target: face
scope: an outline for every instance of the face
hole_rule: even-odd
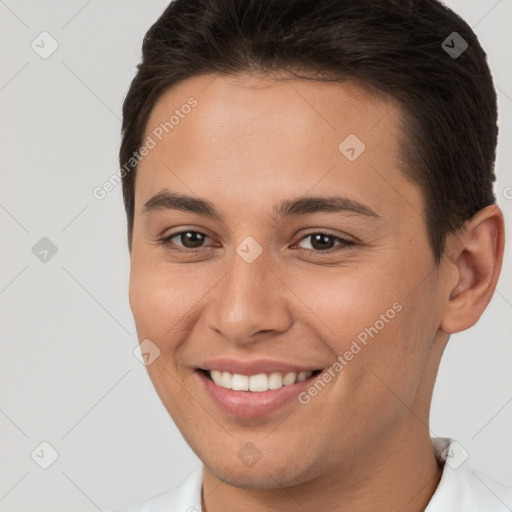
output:
[[[370,461],[397,447],[395,441],[428,420],[429,403],[443,334],[438,330],[442,315],[443,264],[436,268],[428,241],[424,216],[425,206],[420,189],[405,176],[400,155],[400,111],[394,100],[353,81],[325,82],[250,76],[203,75],[182,82],[161,95],[150,116],[144,138],[148,150],[138,166],[130,281],[130,301],[140,341],[148,339],[161,353],[147,368],[158,395],[192,449],[215,476],[239,486],[271,488],[308,482],[334,472],[349,471],[353,460]]]

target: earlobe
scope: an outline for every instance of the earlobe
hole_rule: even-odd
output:
[[[504,249],[504,225],[503,214],[497,205],[493,204],[479,211],[466,225],[463,230],[455,234],[451,235],[453,243],[457,248],[450,258],[450,263],[454,268],[457,275],[457,284],[450,283],[447,287],[447,298],[440,328],[450,334],[467,329],[476,323],[492,298],[501,269]]]

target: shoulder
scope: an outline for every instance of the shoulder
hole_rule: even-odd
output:
[[[425,512],[510,512],[512,508],[512,487],[500,482],[471,466],[468,462],[468,452],[455,440],[448,438],[433,438],[432,440],[436,456],[443,467],[443,473],[439,484]]]
[[[201,467],[188,476],[186,480],[180,485],[133,505],[108,511],[112,512],[201,512],[202,467]]]

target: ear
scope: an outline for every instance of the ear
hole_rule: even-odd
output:
[[[504,221],[502,212],[497,205],[493,204],[481,210],[456,234],[449,235],[444,258],[446,258],[445,264],[449,267],[449,273],[455,277],[446,284],[446,301],[440,328],[450,334],[467,329],[476,323],[492,298],[501,270],[504,248]]]

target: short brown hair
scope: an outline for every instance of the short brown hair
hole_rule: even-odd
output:
[[[481,209],[496,201],[493,190],[495,153],[497,140],[497,99],[485,53],[472,29],[458,15],[436,0],[174,0],[144,36],[142,58],[123,104],[122,140],[119,156],[121,166],[131,170],[123,174],[123,195],[128,223],[128,245],[131,252],[137,165],[127,164],[140,146],[151,110],[162,93],[180,81],[205,73],[233,74],[243,72],[263,72],[287,71],[302,78],[314,78],[318,71],[337,79],[356,78],[394,96],[407,114],[403,127],[403,160],[407,163],[406,174],[421,187],[425,196],[427,232],[436,263],[441,259],[447,234],[454,232]]]

